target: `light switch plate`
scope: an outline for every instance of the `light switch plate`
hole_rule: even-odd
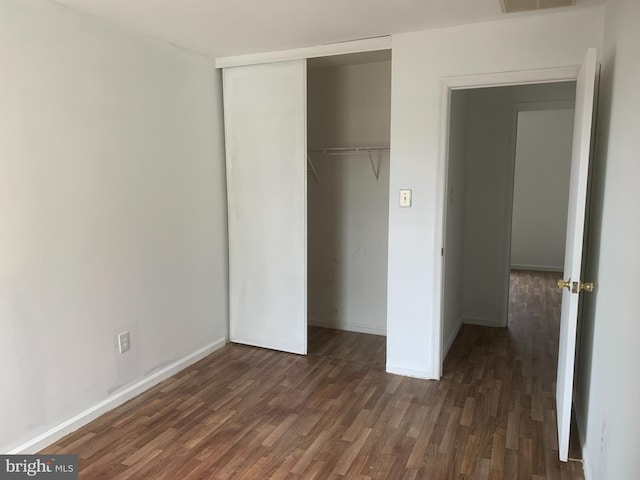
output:
[[[120,333],[118,336],[118,345],[119,353],[122,354],[130,350],[131,347],[130,342],[130,336],[128,331],[127,331]]]
[[[412,201],[412,190],[410,189],[401,189],[400,192],[400,204],[399,202],[400,207],[411,207]]]

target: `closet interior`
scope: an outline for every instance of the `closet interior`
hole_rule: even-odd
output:
[[[386,335],[390,136],[391,78],[391,51],[380,51],[311,59],[307,61],[307,317],[309,325],[371,334]]]

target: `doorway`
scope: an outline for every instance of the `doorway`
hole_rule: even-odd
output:
[[[541,126],[539,120],[548,121],[560,116],[560,123],[568,118],[572,126],[572,110],[575,97],[575,81],[541,84],[459,90],[451,92],[451,105],[445,229],[443,313],[443,354],[447,352],[463,323],[503,328],[508,325],[509,295],[509,279],[511,267],[535,269],[532,255],[539,269],[548,269],[546,256],[550,255],[542,244],[551,237],[554,243],[553,261],[564,258],[564,245],[572,130],[550,131],[551,124]],[[560,153],[541,161],[538,155],[554,150],[557,143],[563,146]],[[537,240],[530,234],[530,227],[547,232],[547,236],[540,234]],[[541,137],[551,134],[564,137],[556,142]],[[550,199],[554,218],[546,218]],[[514,243],[516,257],[511,258],[512,239]],[[564,211],[564,217],[555,214],[558,210]],[[557,228],[561,228],[561,233],[553,237]]]
[[[558,280],[557,286],[562,289],[562,299],[558,350],[557,379],[555,388],[557,425],[558,429],[559,457],[561,461],[568,461],[569,440],[578,311],[581,292],[592,292],[595,286],[582,278],[582,269],[584,257],[584,230],[587,214],[590,156],[593,136],[592,131],[599,70],[596,60],[596,49],[592,48],[587,51],[583,62],[579,67],[474,76],[443,79],[443,91],[442,128],[444,144],[449,140],[450,103],[453,111],[452,93],[455,89],[507,85],[539,84],[538,82],[552,83],[575,80],[575,113],[574,117],[570,174],[569,197],[567,213],[566,247],[563,272],[570,278]],[[436,324],[438,365],[441,371],[443,358],[443,335],[446,325],[446,281],[448,272],[445,251],[456,239],[448,239],[449,232],[446,205],[455,197],[450,189],[451,183],[447,171],[451,163],[448,149],[444,148],[441,155],[443,174],[440,185],[443,203],[443,214],[442,231],[444,247],[441,252],[443,258],[435,275],[440,278],[439,288],[442,296],[437,303],[436,311],[440,313],[442,322]],[[463,165],[467,171],[470,166],[477,166],[475,162],[467,162]],[[484,231],[491,231],[495,225],[487,224]],[[510,243],[505,243],[504,250],[509,251]],[[493,299],[489,298],[486,304],[491,305]],[[489,285],[492,279],[483,279]],[[496,193],[491,191],[487,198]],[[470,233],[466,231],[463,240]],[[507,221],[512,220],[509,214]]]
[[[511,270],[525,270],[555,272],[561,273],[563,269],[567,218],[574,111],[574,99],[563,101],[516,104],[516,139],[514,160],[515,164],[514,170],[511,233]]]
[[[563,277],[566,235],[574,112],[575,100],[516,104],[516,130],[511,231],[508,318],[508,324],[510,328],[519,321],[535,322],[541,328],[545,328],[551,323],[554,330],[559,331],[561,294],[556,287],[557,280]],[[539,304],[545,318],[536,318],[540,313],[526,307]]]

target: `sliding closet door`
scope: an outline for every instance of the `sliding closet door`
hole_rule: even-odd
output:
[[[307,342],[306,229],[306,60],[225,68],[223,72],[228,204],[230,274],[230,341],[306,355]]]

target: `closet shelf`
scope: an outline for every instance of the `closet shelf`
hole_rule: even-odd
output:
[[[326,155],[337,155],[355,153],[365,153],[376,152],[389,151],[391,147],[387,146],[359,146],[355,147],[329,147],[318,149],[312,149],[308,152],[315,153],[322,153]]]
[[[326,155],[336,155],[359,154],[368,154],[375,178],[378,180],[379,176],[381,161],[380,155],[377,155],[377,162],[374,161],[373,154],[391,151],[389,146],[359,146],[357,147],[329,147],[318,149],[310,149],[307,158],[307,162],[308,166],[307,171],[312,171],[317,183],[320,183],[309,153],[320,153]]]

